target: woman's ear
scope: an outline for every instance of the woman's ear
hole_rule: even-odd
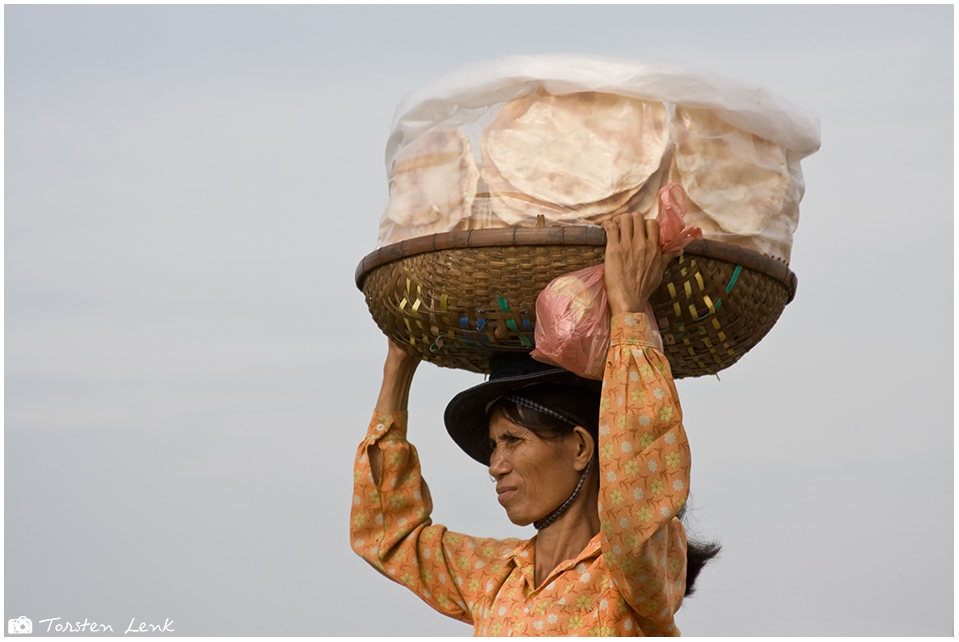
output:
[[[596,444],[591,434],[584,428],[580,426],[576,426],[573,431],[572,435],[574,439],[573,443],[575,448],[574,467],[578,472],[582,472],[586,467],[594,455]]]

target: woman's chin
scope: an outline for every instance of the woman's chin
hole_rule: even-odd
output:
[[[508,518],[514,525],[521,526],[527,526],[532,524],[536,519],[520,512],[506,508]]]

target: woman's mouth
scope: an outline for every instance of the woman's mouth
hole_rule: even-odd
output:
[[[513,496],[518,490],[514,487],[497,487],[496,492],[497,492],[498,500],[501,504]]]

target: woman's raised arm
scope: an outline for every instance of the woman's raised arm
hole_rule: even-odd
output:
[[[689,487],[690,456],[679,401],[666,358],[653,345],[654,320],[643,314],[649,297],[661,283],[664,262],[659,249],[658,223],[627,214],[605,225],[609,239],[606,258],[606,280],[612,317],[610,346],[604,378],[599,431],[600,492],[599,509],[604,553],[614,579],[627,602],[660,632],[676,630],[672,618],[683,599],[686,571],[686,538],[682,525],[675,516],[685,504]]]
[[[411,383],[419,360],[391,342],[384,370],[384,377],[376,408],[365,439],[358,446],[355,462],[350,535],[352,547],[357,554],[390,579],[407,587],[437,611],[464,622],[472,622],[474,611],[498,589],[509,573],[500,559],[520,541],[475,538],[447,531],[444,526],[431,524],[432,503],[428,486],[422,477],[416,449],[407,441],[407,406]]]

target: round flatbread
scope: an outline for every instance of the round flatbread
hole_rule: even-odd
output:
[[[637,212],[643,214],[644,218],[658,218],[659,214],[658,195],[660,189],[667,184],[671,166],[672,150],[670,146],[663,156],[662,164],[637,192],[632,195],[626,203],[617,209],[595,215],[589,218],[590,223],[598,225],[621,214],[629,212]]]
[[[634,190],[621,193],[599,202],[567,207],[539,200],[524,193],[513,186],[504,178],[490,159],[484,156],[484,165],[481,171],[482,180],[488,185],[490,206],[499,217],[513,225],[521,225],[535,222],[537,216],[542,215],[548,221],[569,224],[590,222],[594,217],[613,211],[623,206],[638,190]]]
[[[470,215],[479,179],[479,172],[469,139],[460,128],[433,128],[405,147],[398,159],[390,184],[390,199],[384,216],[397,225],[421,230],[435,228],[437,232],[449,228]]]
[[[793,231],[795,227],[793,220],[798,217],[798,207],[787,202],[781,215],[773,217],[765,228],[758,234],[744,235],[727,230],[718,223],[713,216],[704,211],[693,201],[689,199],[687,212],[684,217],[684,224],[688,226],[696,226],[700,228],[705,239],[726,243],[764,254],[788,264],[790,257]],[[670,168],[669,177],[670,182],[681,182],[674,161]],[[791,216],[791,210],[796,210],[796,217]]]
[[[668,141],[665,105],[604,93],[586,92],[557,96],[540,91],[508,102],[481,136],[480,145],[485,165],[492,164],[506,182],[519,193],[537,201],[565,208],[573,208],[608,200],[618,195],[635,193],[658,167]],[[488,179],[492,191],[500,187]]]
[[[732,126],[719,118],[709,110],[677,107],[672,127],[676,148],[674,163],[681,183],[690,199],[711,217],[726,231],[742,235],[756,234],[769,225],[770,221],[782,211],[789,183],[789,177],[785,152],[778,145]]]

